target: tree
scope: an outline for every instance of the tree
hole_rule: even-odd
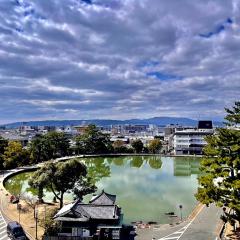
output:
[[[3,156],[6,146],[7,148],[8,142],[8,141],[0,136],[0,169],[3,169],[4,167],[4,160]]]
[[[201,163],[201,169],[204,174],[199,179],[199,186],[196,196],[198,200],[207,205],[215,202],[219,206],[229,207],[232,213],[225,216],[225,220],[231,222],[235,220],[240,220],[240,131],[238,127],[240,123],[240,102],[236,102],[234,107],[231,109],[226,109],[227,115],[225,118],[227,122],[227,128],[219,128],[214,135],[206,137],[207,144],[204,150],[204,157]]]
[[[33,140],[30,145],[30,149],[32,161],[33,163],[37,163],[45,161],[59,157],[62,157],[68,155],[70,151],[70,145],[69,140],[65,134],[56,132],[53,131],[46,134],[47,135],[42,135],[38,136],[34,139]]]
[[[68,155],[69,154],[70,144],[69,140],[66,135],[65,133],[60,133],[53,131],[45,135],[47,142],[49,142],[52,156],[52,158],[63,157]]]
[[[133,153],[133,149],[126,146],[124,142],[122,140],[118,140],[116,141],[112,144],[114,151],[114,153]]]
[[[76,138],[76,148],[75,152],[78,154],[95,154],[108,153],[113,151],[112,146],[109,135],[105,134],[98,130],[96,126],[94,125],[89,125],[86,129],[84,134],[77,137]]]
[[[33,139],[31,143],[30,142],[30,147],[31,159],[32,163],[38,163],[49,160],[53,156],[49,156],[51,155],[50,145],[51,144],[47,143],[46,137],[42,135],[40,135]]]
[[[4,161],[4,167],[9,169],[10,168],[15,168],[21,166],[23,166],[29,164],[30,160],[30,155],[28,151],[22,147],[21,143],[16,141],[9,141],[7,146],[4,151],[3,157]]]
[[[141,153],[143,149],[143,144],[141,140],[139,139],[135,140],[134,140],[131,145],[133,148],[136,154],[137,153]]]
[[[57,214],[58,210],[57,208],[53,208],[55,209],[50,209],[47,211],[45,219],[41,220],[40,223],[40,227],[41,225],[44,229],[44,236],[55,236],[59,233],[61,226],[60,227],[60,222],[54,220],[53,217]]]
[[[90,179],[88,179],[87,174],[87,169],[85,165],[79,161],[75,159],[65,162],[60,162],[56,164],[52,163],[47,163],[33,174],[32,178],[30,179],[29,184],[38,188],[41,192],[44,187],[50,189],[53,193],[56,198],[60,203],[60,209],[63,206],[64,194],[68,192],[72,192],[78,195],[76,197],[82,198],[86,194],[94,192],[96,190],[95,185],[91,183]]]
[[[162,144],[160,140],[158,139],[153,139],[155,140],[151,140],[148,146],[149,152],[154,154],[159,153],[162,147]]]

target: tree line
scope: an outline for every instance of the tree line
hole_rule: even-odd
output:
[[[240,221],[240,101],[237,101],[232,108],[226,108],[226,113],[225,121],[226,127],[217,129],[214,135],[206,137],[207,144],[204,149],[204,155],[201,164],[202,175],[199,178],[199,187],[196,196],[197,200],[207,205],[214,203],[219,207],[222,207],[223,211],[222,220],[229,223],[234,226],[238,222]]]
[[[162,145],[161,141],[157,139],[152,140],[147,146],[144,146],[143,142],[139,139],[134,140],[130,145],[126,145],[122,140],[118,140],[113,143],[110,140],[110,136],[101,132],[95,125],[89,125],[83,134],[77,136],[74,140],[76,145],[72,146],[70,143],[70,138],[66,134],[53,131],[46,134],[37,136],[29,143],[27,147],[23,147],[21,143],[16,141],[9,141],[0,137],[0,169],[10,169],[31,164],[36,164],[60,157],[83,154],[98,154],[121,153],[151,153],[155,154],[160,152]]]

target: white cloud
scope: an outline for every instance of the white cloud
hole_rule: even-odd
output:
[[[0,106],[1,116],[0,121],[13,121],[23,119],[69,118],[98,117],[122,118],[158,116],[168,115],[173,116],[198,117],[199,113],[208,118],[222,118],[224,113],[223,108],[232,104],[238,97],[240,89],[239,50],[240,39],[239,28],[239,2],[235,0],[202,0],[197,1],[187,0],[179,1],[171,0],[167,1],[135,0],[95,0],[93,5],[74,0],[50,1],[9,1],[5,0],[1,2],[0,17],[0,99],[5,103]],[[148,73],[155,73],[154,77]],[[43,109],[42,105],[48,106]]]

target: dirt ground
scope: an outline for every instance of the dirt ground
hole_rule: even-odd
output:
[[[3,195],[1,200],[2,206],[2,208],[7,218],[12,221],[18,221],[23,227],[26,232],[34,239],[35,239],[36,233],[36,220],[34,217],[34,211],[33,207],[29,206],[24,200],[20,200],[21,208],[20,212],[17,208],[17,204],[14,204],[10,203],[10,195],[5,192],[4,197]],[[58,205],[54,204],[50,203],[52,204],[41,204],[37,205],[38,213],[37,229],[37,233],[38,239],[42,239],[42,236],[44,232],[44,228],[42,227],[46,216],[49,211],[53,209],[58,207]]]
[[[225,238],[231,240],[239,240],[240,238],[240,230],[239,225],[236,229],[236,230],[235,232],[233,226],[228,223],[226,224],[225,237]]]

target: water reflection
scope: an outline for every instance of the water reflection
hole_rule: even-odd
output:
[[[161,158],[160,158],[156,156],[151,156],[148,161],[149,165],[152,169],[160,169],[162,167],[162,163]]]
[[[86,165],[88,169],[88,175],[92,180],[92,182],[96,184],[99,181],[104,177],[110,177],[111,172],[109,164],[103,159],[105,158],[88,158],[84,160],[84,162]]]
[[[143,164],[144,160],[145,161],[143,156],[135,156],[137,157],[133,157],[130,161],[130,165],[131,167],[140,168]]]
[[[197,189],[197,176],[200,172],[199,167],[200,158],[175,158],[155,156],[136,156],[134,157],[93,158],[79,159],[87,165],[89,175],[98,186],[99,192],[103,189],[108,192],[117,195],[117,203],[122,207],[124,214],[124,222],[129,223],[132,221],[155,221],[163,223],[169,223],[169,219],[163,213],[172,211],[178,214],[180,204],[184,206],[183,215],[185,216],[190,213],[196,203],[194,195]],[[36,194],[34,189],[29,188],[28,181],[31,173],[22,173],[8,180],[6,187],[11,193],[28,191],[34,195]],[[45,201],[52,200],[53,196],[50,192],[45,189]],[[72,194],[66,195],[64,199],[71,200]]]
[[[197,158],[187,159],[183,157],[178,157],[174,159],[174,176],[190,176],[193,174],[200,174],[200,169],[199,171],[200,163],[200,158]]]

